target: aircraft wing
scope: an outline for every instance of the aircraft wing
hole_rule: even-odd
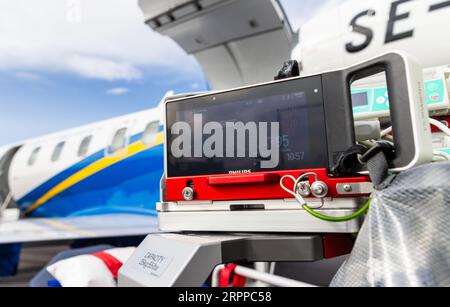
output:
[[[298,36],[294,33],[278,0],[148,0],[139,0],[139,5],[144,13],[146,24],[159,33],[171,38],[189,54],[193,54],[202,66],[213,89],[221,89],[263,82],[272,80],[282,66],[283,62],[291,58],[291,52]]]
[[[14,221],[0,221],[0,244],[23,243],[49,242],[81,239],[110,238],[147,235],[147,234],[159,232],[156,217],[141,215],[119,214],[110,214],[84,217],[62,218],[35,218],[25,219]]]

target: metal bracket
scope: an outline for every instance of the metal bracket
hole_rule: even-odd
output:
[[[137,286],[152,287],[198,287],[203,285],[217,265],[221,264],[241,261],[254,262],[310,262],[324,259],[322,236],[318,235],[261,235],[243,234],[229,235],[213,234],[209,235],[205,234],[200,235],[190,234],[152,234],[147,237],[132,256],[123,266],[119,273],[119,287],[133,287]]]

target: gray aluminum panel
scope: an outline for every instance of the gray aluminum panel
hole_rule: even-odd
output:
[[[194,54],[202,66],[213,89],[221,89],[263,82],[272,80],[282,66],[283,62],[289,59],[296,38],[278,0],[233,0],[173,1],[161,4],[166,1],[140,0],[140,6],[144,13],[148,25],[156,31],[171,38],[176,42],[189,54]],[[165,20],[162,25],[158,20]]]
[[[252,262],[258,260],[266,262],[281,261],[315,261],[323,259],[323,247],[322,238],[317,235],[274,235],[230,234],[226,235],[220,234],[194,234],[190,235],[176,234],[156,234],[148,236],[124,265],[119,272],[119,287],[134,287],[138,286],[153,287],[197,287],[202,286],[215,267],[220,264],[241,261]]]
[[[359,231],[362,220],[355,220],[347,222],[335,223],[323,221],[311,216],[310,214],[303,210],[281,210],[279,211],[233,211],[187,212],[160,212],[158,217],[161,230],[166,232],[175,231],[195,231],[240,232],[293,233],[355,233]],[[356,210],[316,210],[319,212],[326,215],[338,217],[353,214]]]
[[[224,5],[216,6],[208,10],[198,12],[196,17],[185,21],[183,20],[163,27],[157,31],[170,37],[175,41],[188,53],[194,53],[230,42],[281,29],[284,27],[284,21],[275,9],[271,0],[247,0],[245,1],[228,1]]]
[[[139,0],[139,7],[143,10],[145,19],[148,20],[158,16],[170,10],[187,3],[191,2],[191,0]]]

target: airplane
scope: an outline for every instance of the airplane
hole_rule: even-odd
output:
[[[285,60],[294,59],[299,61],[302,75],[340,68],[392,49],[404,50],[417,57],[425,68],[450,64],[450,43],[442,32],[449,27],[450,1],[436,0],[406,1],[380,0],[374,1],[344,0],[324,8],[298,30],[294,30],[280,0],[139,0],[138,4],[143,12],[145,22],[152,30],[172,39],[189,54],[193,55],[201,65],[212,89],[216,90],[272,80]],[[133,235],[142,235],[157,231],[155,203],[159,200],[159,183],[163,171],[162,108],[161,104],[156,108],[21,142],[0,149],[0,208],[19,207],[22,219],[0,222],[0,244]]]
[[[326,10],[321,12],[308,22],[303,25],[299,34],[299,43],[293,51],[293,57],[301,61],[304,74],[309,74],[354,64],[381,53],[393,50],[403,50],[415,57],[424,68],[436,67],[449,64],[450,42],[445,39],[445,30],[449,28],[450,1],[439,0],[375,1],[344,1],[333,9]]]
[[[1,148],[2,156],[0,163],[0,202],[3,208],[14,206],[19,208],[23,219],[16,221],[11,216],[0,223],[0,243],[8,243],[50,241],[57,239],[75,239],[140,235],[156,231],[156,217],[155,202],[159,197],[159,181],[162,173],[163,163],[162,102],[158,107],[151,109],[36,138]],[[173,95],[173,91],[166,94]]]
[[[223,89],[270,81],[280,68],[285,60],[294,59],[300,62],[302,76],[347,67],[391,50],[403,50],[415,57],[424,68],[428,68],[450,64],[450,43],[446,38],[445,29],[449,28],[450,1],[438,0],[351,0],[331,1],[320,10],[298,29],[293,29],[281,1],[275,0],[172,0],[168,1],[138,0],[147,25],[153,30],[172,39],[189,54],[194,55],[202,67],[213,89]]]

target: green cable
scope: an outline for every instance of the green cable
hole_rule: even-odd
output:
[[[307,205],[303,205],[303,209],[315,217],[322,220],[330,222],[344,222],[353,220],[358,218],[368,211],[369,208],[371,203],[372,199],[369,199],[365,204],[363,207],[353,214],[348,216],[340,217],[334,217],[323,215],[317,212],[312,209]]]

